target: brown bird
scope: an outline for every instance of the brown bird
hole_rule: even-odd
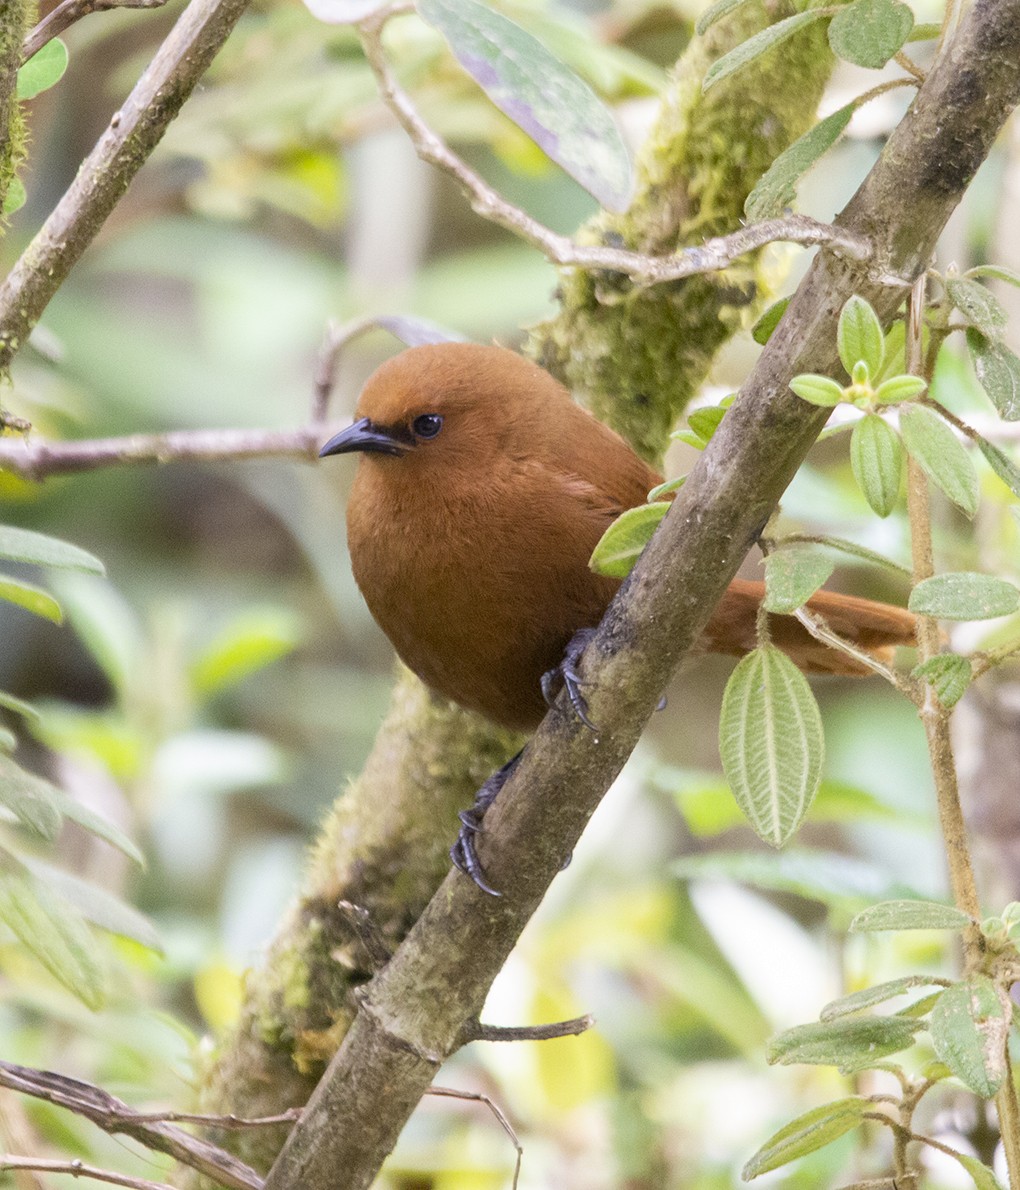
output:
[[[632,451],[625,441],[581,408],[549,373],[505,348],[460,343],[444,343],[408,349],[381,366],[366,383],[357,405],[355,423],[328,441],[319,454],[361,453],[346,513],[353,573],[372,613],[406,665],[434,690],[500,725],[532,731],[544,716],[543,675],[559,670],[568,645],[581,630],[595,628],[620,584],[589,569],[589,557],[605,530],[622,511],[643,503],[661,477]],[[914,617],[903,609],[822,591],[807,604],[840,635],[876,655],[913,640]],[[764,584],[736,579],[720,602],[701,638],[704,648],[739,656],[756,647],[756,621]],[[871,671],[845,654],[820,644],[790,615],[771,618],[771,639],[807,672],[865,675]],[[583,712],[568,654],[567,684],[576,707]]]

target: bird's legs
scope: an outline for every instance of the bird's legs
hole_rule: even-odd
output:
[[[577,670],[577,666],[586,648],[596,634],[595,628],[582,628],[575,632],[565,648],[563,657],[558,666],[545,672],[541,679],[541,689],[547,705],[552,707],[561,684],[565,687],[573,710],[582,723],[590,730],[597,734],[598,730],[587,714],[587,703],[581,691],[582,680]]]
[[[469,877],[481,890],[493,896],[503,895],[487,883],[475,846],[475,835],[480,831],[485,813],[497,796],[523,755],[523,749],[487,779],[477,792],[472,807],[459,813],[461,827],[456,841],[450,852],[453,865]]]

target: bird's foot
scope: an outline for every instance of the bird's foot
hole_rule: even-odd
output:
[[[461,827],[456,841],[449,854],[455,867],[466,875],[484,892],[493,896],[502,896],[500,892],[488,884],[475,846],[475,836],[480,832],[485,813],[494,801],[520,759],[521,751],[487,779],[477,792],[473,804],[470,808],[459,813]]]
[[[574,633],[567,645],[562,659],[558,666],[544,673],[541,680],[542,693],[548,706],[552,707],[561,685],[566,688],[569,700],[576,715],[585,726],[594,733],[598,734],[598,729],[588,716],[588,707],[581,690],[582,681],[577,666],[586,648],[593,638],[596,630],[592,628],[583,628]]]

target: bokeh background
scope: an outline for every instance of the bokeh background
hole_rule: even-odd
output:
[[[98,1082],[135,1105],[188,1106],[208,1037],[234,1019],[240,983],[296,888],[316,825],[365,757],[386,704],[395,662],[352,582],[343,534],[344,497],[354,466],[336,458],[318,466],[289,460],[115,468],[34,485],[0,472],[1,521],[74,541],[105,561],[108,577],[36,574],[64,604],[62,628],[0,601],[0,687],[36,704],[39,723],[4,720],[19,736],[18,758],[123,827],[146,854],[144,871],[86,833],[68,826],[46,857],[135,905],[156,927],[164,953],[97,932],[95,945],[108,974],[107,1007],[92,1013],[0,931],[0,1055]],[[944,938],[931,934],[846,938],[841,930],[859,906],[906,889],[940,897],[945,883],[921,728],[910,705],[878,682],[818,681],[827,734],[826,785],[797,843],[784,857],[766,853],[740,821],[719,771],[715,723],[729,662],[707,658],[687,667],[493,991],[487,1017],[510,1024],[594,1012],[598,1027],[580,1039],[468,1049],[443,1072],[442,1084],[491,1094],[513,1123],[525,1151],[521,1188],[731,1188],[756,1145],[794,1114],[841,1093],[847,1082],[825,1068],[767,1068],[762,1045],[776,1030],[811,1019],[836,994],[910,970],[951,971]],[[396,312],[424,316],[472,339],[512,345],[555,305],[556,273],[537,253],[475,216],[450,180],[421,164],[381,104],[353,32],[318,24],[297,0],[263,0],[252,8],[20,355],[3,403],[46,436],[77,439],[163,429],[302,426],[309,414],[317,352],[328,322]],[[0,265],[8,268],[37,229],[183,6],[178,0],[157,11],[96,14],[69,31],[70,69],[32,104],[28,197],[0,245]],[[558,230],[570,232],[595,204],[495,110],[452,61],[439,37],[412,16],[393,25],[390,50],[427,117],[500,191]],[[668,69],[691,36],[697,4],[651,0],[548,6],[535,0],[512,13],[597,87],[635,143],[648,125]],[[427,1099],[407,1129],[383,1182],[390,1187],[482,1190],[509,1185],[515,1151],[485,1108]],[[818,447],[783,503],[787,526],[848,537],[901,561],[910,557],[903,516],[877,521],[852,483],[844,437]],[[939,264],[1020,263],[1020,141],[1014,129],[989,160],[948,231]],[[156,1159],[57,1110],[0,1093],[0,1131],[9,1150],[79,1155],[144,1176],[161,1176]],[[800,189],[801,208],[826,220],[846,202],[906,102],[896,92],[866,110]],[[940,556],[953,569],[1015,570],[1017,523],[1001,515],[1007,493],[989,474],[976,527],[938,507]],[[888,1156],[884,1131],[863,1144],[855,1134],[761,1183],[801,1190],[879,1175]],[[994,1144],[970,1095],[944,1094],[923,1126],[991,1161]],[[378,331],[345,350],[330,417],[343,422],[367,373],[399,345]],[[938,378],[940,397],[984,425],[992,414],[963,356],[947,352]],[[1013,827],[993,817],[981,846],[986,878],[1006,900],[1018,894],[1005,858]],[[706,400],[737,388],[759,349],[746,333],[722,354]],[[902,602],[906,591],[873,567],[843,565],[830,585]],[[824,107],[830,111],[875,82],[875,73],[839,68]],[[807,259],[799,250],[772,250],[778,289],[792,289]],[[932,1186],[969,1185],[961,1169],[933,1163]],[[0,1185],[57,1186],[61,1178],[0,1175]],[[917,0],[918,20],[939,20],[938,8]],[[691,463],[682,447],[669,462],[674,475]]]

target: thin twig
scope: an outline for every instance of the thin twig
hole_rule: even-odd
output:
[[[470,1092],[433,1085],[427,1090],[426,1094],[441,1097],[448,1097],[485,1104],[500,1124],[516,1150],[515,1168],[512,1180],[512,1190],[517,1190],[523,1155],[523,1150],[515,1131],[506,1116],[496,1103],[489,1096],[482,1093]]]
[[[358,938],[368,957],[371,971],[377,971],[392,957],[392,950],[381,931],[372,920],[367,909],[346,900],[340,900],[336,905]]]
[[[568,1020],[532,1026],[502,1026],[477,1023],[465,1030],[465,1041],[478,1040],[494,1042],[507,1042],[531,1040],[542,1041],[578,1035],[586,1031],[594,1025],[595,1019],[592,1015],[587,1014]]]
[[[131,1119],[133,1123],[150,1123],[163,1122],[192,1124],[205,1127],[227,1130],[240,1130],[255,1129],[296,1123],[301,1117],[302,1109],[295,1107],[274,1115],[250,1118],[245,1118],[230,1114],[226,1115],[191,1113],[173,1111],[132,1113]]]
[[[50,477],[89,471],[120,464],[135,463],[161,463],[185,461],[228,461],[272,457],[285,457],[313,463],[323,439],[323,427],[313,424],[300,429],[287,431],[247,430],[204,430],[174,431],[161,434],[138,434],[115,438],[57,442],[27,436],[0,438],[0,471],[8,471],[30,481],[40,481]]]
[[[52,1072],[32,1069],[0,1061],[0,1085],[62,1107],[86,1118],[106,1132],[128,1135],[146,1147],[169,1155],[179,1162],[195,1169],[218,1184],[236,1190],[261,1190],[262,1180],[255,1171],[229,1153],[164,1121],[150,1122],[123,1102],[95,1085]]]
[[[895,62],[919,84],[924,82],[927,73],[909,57],[902,49],[894,57]]]
[[[0,374],[5,372],[57,290],[101,228],[189,95],[251,0],[192,0],[77,173],[75,179],[0,286]]]
[[[916,701],[915,691],[912,686],[891,668],[885,665],[872,655],[840,636],[825,622],[824,618],[802,606],[794,611],[793,615],[814,638],[834,649],[845,654],[883,678],[911,700]]]
[[[24,1170],[69,1175],[76,1178],[84,1177],[135,1190],[174,1190],[169,1184],[129,1176],[87,1165],[79,1160],[66,1161],[2,1154],[0,1158],[0,1170]]]
[[[774,242],[780,241],[822,246],[855,260],[864,261],[872,256],[872,245],[867,238],[801,215],[766,220],[665,257],[655,257],[624,249],[582,245],[548,228],[506,200],[458,157],[425,121],[389,66],[381,41],[382,28],[390,17],[408,10],[401,4],[379,10],[359,25],[365,55],[376,78],[381,95],[407,133],[420,157],[451,175],[459,183],[477,214],[503,227],[537,248],[555,265],[613,272],[630,277],[636,284],[651,285],[728,268],[738,257]]]
[[[32,29],[22,43],[21,60],[26,61],[50,41],[79,20],[95,12],[106,11],[119,8],[140,9],[151,9],[163,7],[168,0],[63,0]]]

